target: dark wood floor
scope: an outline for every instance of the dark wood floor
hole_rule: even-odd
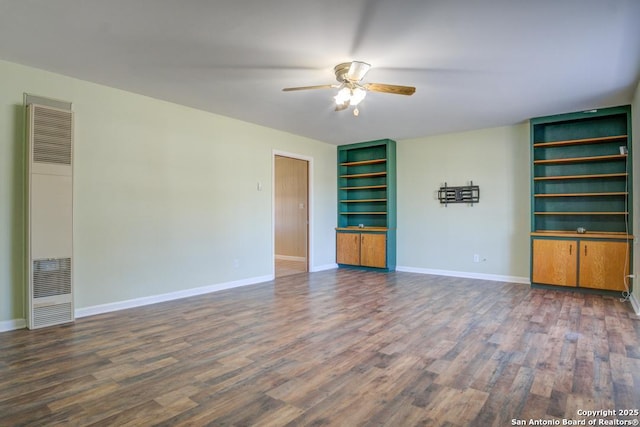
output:
[[[351,270],[336,270],[278,278],[274,282],[80,319],[71,325],[34,331],[20,330],[0,334],[0,425],[124,425],[308,426],[333,425],[340,426],[511,426],[514,419],[584,419],[577,410],[640,409],[640,324],[629,305],[614,298],[534,289],[525,285],[401,273],[386,274]]]

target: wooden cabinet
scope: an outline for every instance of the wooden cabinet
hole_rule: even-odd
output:
[[[338,264],[355,265],[360,265],[360,234],[354,233],[336,232],[336,261]]]
[[[616,291],[625,291],[625,277],[629,274],[630,246],[627,241],[604,241],[583,239],[569,240],[544,239],[534,238],[532,248],[532,283]]]
[[[340,265],[352,265],[383,269],[390,271],[395,269],[396,201],[395,141],[388,139],[338,146],[338,210],[336,242],[336,262]]]
[[[624,279],[629,273],[629,242],[580,241],[579,252],[580,265],[579,274],[579,283],[581,287],[619,291],[625,291]]]
[[[535,239],[533,242],[533,254],[532,281],[535,283],[577,287],[577,241],[567,240],[549,240]]]
[[[531,119],[531,191],[532,283],[621,291],[625,291],[623,280],[630,270],[631,246],[628,242],[634,238],[628,233],[632,228],[632,204],[631,114],[630,105]]]
[[[361,233],[349,232],[342,232],[338,231],[336,234],[336,259],[338,264],[378,268],[387,268],[386,249],[386,233],[371,233],[365,232]]]
[[[386,268],[386,234],[362,233],[360,235],[360,244],[361,256],[360,265],[369,267]]]

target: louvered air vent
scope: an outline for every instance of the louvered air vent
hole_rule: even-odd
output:
[[[34,308],[32,329],[41,327],[70,322],[74,320],[72,303],[68,302],[69,303],[61,303]]]
[[[61,259],[33,260],[33,293],[34,298],[39,298],[67,294],[71,293],[71,258],[65,258]]]
[[[35,106],[33,133],[33,162],[71,165],[72,147],[72,113],[69,111],[64,111],[39,106]]]

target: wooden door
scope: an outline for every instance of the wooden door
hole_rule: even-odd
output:
[[[569,240],[559,240],[533,239],[533,255],[532,280],[534,283],[576,287],[577,283],[577,241]]]
[[[580,259],[579,282],[579,287],[593,288],[618,291],[625,291],[624,279],[629,273],[629,264],[628,243],[624,242],[592,241],[580,241]]]
[[[350,233],[336,232],[336,262],[339,264],[360,265],[360,233]]]
[[[361,249],[361,258],[360,262],[362,266],[382,268],[386,268],[386,234],[362,233],[360,241]]]
[[[275,268],[276,276],[308,270],[308,193],[309,189],[308,180],[308,161],[294,158],[276,155],[274,159],[274,206]]]

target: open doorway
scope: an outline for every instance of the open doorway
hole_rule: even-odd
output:
[[[275,276],[278,277],[307,272],[309,267],[309,161],[303,159],[276,154],[274,158],[274,231],[275,249],[274,254]]]

